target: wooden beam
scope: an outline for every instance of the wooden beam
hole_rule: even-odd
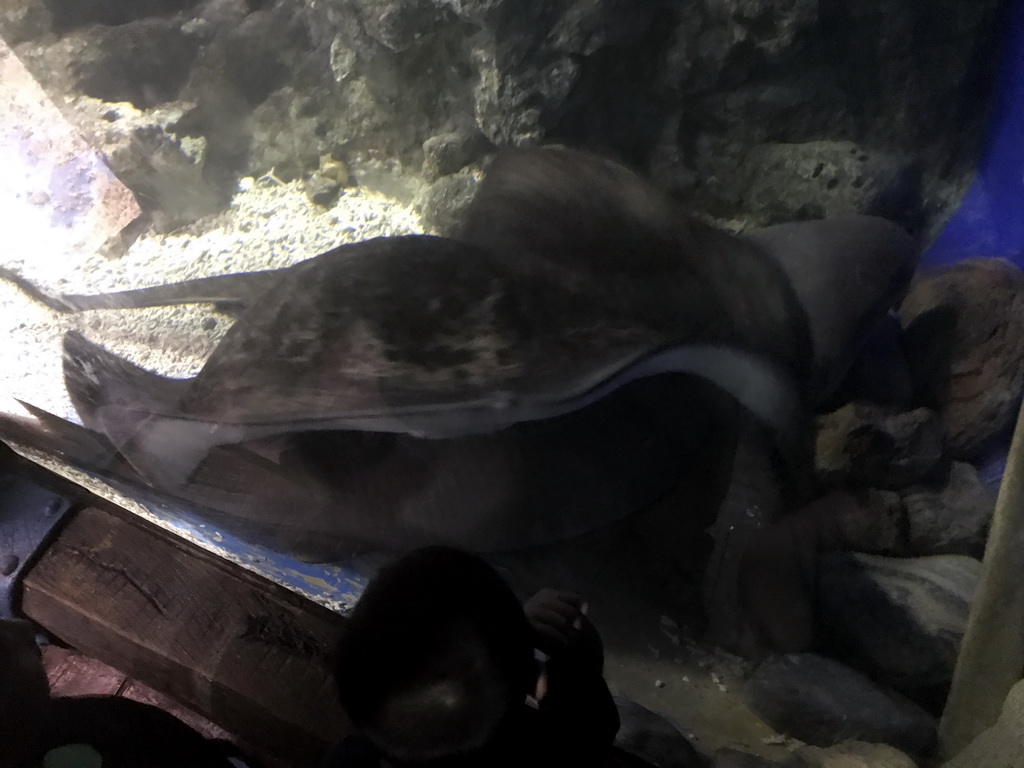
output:
[[[23,458],[0,443],[0,467],[16,471],[79,502],[79,506],[23,580],[21,612],[72,647],[167,696],[231,733],[243,746],[294,768],[317,765],[325,749],[352,731],[337,701],[329,670],[329,658],[344,630],[345,618],[238,565],[225,560],[105,500]],[[654,768],[640,759],[615,750],[598,763],[604,768]]]
[[[350,730],[338,704],[329,673],[329,657],[342,632],[345,619],[235,564],[225,561],[126,512],[88,507],[75,514],[24,579],[22,612],[73,647],[115,667],[203,715],[245,741],[299,766],[316,762],[323,750]]]

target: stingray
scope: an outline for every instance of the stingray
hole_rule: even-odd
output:
[[[758,338],[748,344],[731,322],[705,322],[715,304],[684,270],[666,264],[658,273],[638,275],[566,276],[535,268],[528,258],[517,264],[465,243],[425,235],[375,239],[343,247],[291,268],[237,320],[187,387],[167,400],[101,402],[95,412],[95,423],[145,475],[165,485],[183,482],[212,447],[316,430],[404,433],[434,440],[497,432],[516,424],[553,418],[584,408],[632,380],[666,372],[691,372],[714,380],[773,428],[783,429],[801,408],[786,364],[766,356]],[[692,293],[681,312],[678,294]]]
[[[784,236],[737,238],[682,214],[633,173],[614,163],[567,149],[510,152],[495,161],[477,192],[458,240],[413,235],[346,245],[286,269],[194,281],[108,296],[106,306],[225,300],[242,311],[196,377],[174,381],[140,369],[72,332],[65,338],[65,377],[84,429],[35,411],[50,448],[114,477],[127,478],[301,544],[352,539],[393,546],[436,540],[482,549],[539,543],[570,535],[625,515],[669,489],[689,456],[715,452],[714,427],[705,419],[738,403],[786,439],[799,444],[803,417],[831,347],[848,347],[846,333],[884,301],[849,309],[844,291],[811,307],[851,317],[815,338],[799,283],[772,250],[786,247]],[[865,219],[867,234],[858,240],[856,221],[843,230],[842,254],[883,247],[912,262],[905,240]],[[102,297],[70,297],[64,308],[81,309]]]
[[[470,211],[460,238],[519,262],[527,252],[551,265],[580,269],[593,277],[609,265],[617,273],[647,269],[646,259],[673,247],[674,225],[680,217],[648,184],[623,167],[583,153],[551,148],[502,155],[492,168]],[[845,215],[828,219],[781,224],[748,233],[742,238],[767,254],[789,280],[805,312],[815,358],[808,389],[811,400],[818,403],[835,391],[865,341],[884,321],[886,311],[899,304],[917,267],[917,242],[898,225],[877,216]],[[213,276],[138,289],[95,295],[50,296],[7,268],[0,268],[0,275],[55,311],[70,312],[97,309],[130,309],[184,303],[214,303],[220,311],[240,315],[296,266],[282,269]],[[706,271],[719,270],[718,289],[731,290],[734,306],[739,293],[765,289],[772,292],[777,275],[768,267],[760,268],[730,236],[683,216],[690,233],[690,248],[706,255],[704,262],[693,265]],[[784,299],[775,314],[798,317]],[[766,318],[747,319],[747,334]],[[661,246],[641,254],[654,238]],[[768,335],[778,332],[771,321],[765,324]]]
[[[165,486],[183,482],[212,447],[313,430],[383,431],[439,439],[499,431],[515,424],[551,418],[578,410],[634,379],[668,371],[697,373],[713,380],[774,428],[788,423],[800,408],[791,379],[799,379],[807,326],[783,273],[753,248],[694,222],[681,223],[660,197],[622,167],[578,152],[543,150],[500,164],[483,184],[462,241],[420,236],[377,239],[338,248],[280,272],[270,287],[243,312],[185,391],[163,403],[105,402],[96,407],[94,427],[109,437],[140,472]],[[475,221],[510,249],[476,236]],[[240,298],[229,290],[216,298]]]

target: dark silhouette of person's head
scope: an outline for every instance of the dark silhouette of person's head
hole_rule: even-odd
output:
[[[368,586],[352,614],[336,656],[335,677],[341,702],[353,725],[385,755],[400,761],[420,761],[474,752],[486,746],[498,730],[521,709],[526,695],[533,692],[536,674],[530,630],[520,602],[502,577],[480,557],[448,547],[431,547],[412,552],[380,572]]]

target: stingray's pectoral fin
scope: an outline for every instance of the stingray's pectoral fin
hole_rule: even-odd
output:
[[[723,387],[754,414],[772,432],[776,466],[785,491],[785,503],[789,505],[807,503],[815,493],[816,477],[814,458],[814,424],[809,410],[805,408],[800,389],[790,376],[770,365],[746,370],[739,380],[742,384],[734,390],[727,385]]]
[[[187,380],[168,378],[133,364],[90,340],[77,331],[67,331],[63,341],[63,367],[65,386],[82,422],[89,427],[103,430],[96,422],[96,413],[103,406],[118,405],[157,412],[172,411],[188,384]]]
[[[788,496],[793,499],[801,499],[810,494],[814,476],[814,462],[813,431],[809,413],[804,406],[800,388],[792,377],[782,369],[768,362],[743,356],[725,367],[724,371],[727,375],[716,383],[731,394],[773,432],[775,448],[789,492]]]
[[[801,389],[794,377],[788,370],[765,357],[728,345],[708,345],[694,344],[668,348],[639,363],[636,370],[646,375],[669,371],[690,373],[708,380],[732,396],[766,426],[780,433],[788,430],[804,411]]]
[[[164,416],[145,409],[117,406],[103,406],[96,413],[99,426],[128,462],[152,485],[167,490],[173,490],[187,484],[198,466],[206,457],[212,447],[222,442],[212,435],[214,427],[206,422],[190,421]]]
[[[804,486],[812,482],[813,452],[811,423],[800,386],[788,370],[764,357],[729,346],[693,345],[672,349],[660,354],[654,364],[665,369],[688,372],[705,378],[729,394],[774,434],[776,449],[795,496],[804,496]]]

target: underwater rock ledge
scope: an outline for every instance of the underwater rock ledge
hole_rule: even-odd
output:
[[[175,166],[175,182],[222,202],[239,177],[272,173],[283,180],[316,176],[325,159],[351,167],[353,182],[411,198],[434,178],[481,166],[495,149],[554,140],[615,155],[714,217],[743,227],[844,212],[874,212],[931,230],[943,220],[969,181],[992,92],[1001,22],[999,0],[980,0],[968,7],[954,0],[865,2],[690,0],[638,3],[628,0],[340,0],[253,2],[222,0],[188,3],[48,0],[31,12],[16,2],[0,10],[0,31],[50,92],[69,96],[68,110],[102,147],[106,133],[119,130],[117,111],[81,109],[82,102],[132,104],[192,156],[200,175]],[[139,184],[162,190],[156,168]],[[785,170],[769,179],[757,171],[765,164]],[[157,56],[171,43],[175,55]]]

